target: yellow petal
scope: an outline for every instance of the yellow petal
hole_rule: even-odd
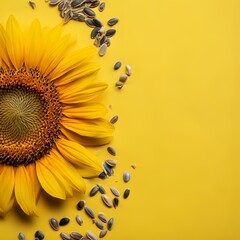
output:
[[[6,45],[9,57],[15,69],[19,69],[22,67],[24,60],[24,55],[23,38],[23,34],[16,20],[13,16],[10,16],[7,22],[6,31]]]
[[[114,126],[109,122],[102,118],[89,120],[77,119],[72,119],[64,117],[63,116],[61,123],[64,127],[80,135],[89,137],[100,138],[112,137],[114,132]]]
[[[73,69],[80,68],[81,68],[82,63],[96,52],[96,48],[92,47],[88,47],[80,49],[71,53],[65,57],[55,69],[51,72],[50,77],[53,81],[54,80],[73,70]],[[60,86],[61,84],[61,80],[59,84]]]
[[[62,109],[64,115],[70,118],[74,118],[93,119],[100,118],[102,117],[108,112],[106,107],[104,105],[97,103],[90,103],[86,104],[81,104],[67,105],[63,107],[63,111]]]
[[[28,168],[22,165],[21,165],[16,168],[15,185],[15,193],[16,199],[18,203],[21,208],[27,215],[31,215],[36,214],[36,197],[34,189],[35,187],[30,175],[28,171]]]
[[[12,207],[14,201],[13,194],[15,178],[14,168],[11,166],[9,166],[1,165],[0,183],[0,215],[3,215],[9,211]]]
[[[64,158],[75,165],[79,166],[85,170],[86,171],[81,173],[83,177],[89,177],[89,174],[84,174],[87,173],[93,173],[95,174],[90,177],[97,176],[102,172],[102,166],[100,160],[85,148],[79,144],[62,138],[55,142],[58,149]]]
[[[11,67],[11,62],[8,55],[6,45],[6,32],[3,27],[4,26],[0,25],[0,47],[1,57],[2,59],[8,67]]]
[[[79,86],[71,85],[70,87],[66,87],[64,91],[60,91],[60,101],[67,104],[72,104],[86,102],[91,100],[95,98],[107,88],[107,84],[103,83],[93,83],[89,84],[83,88],[82,87],[80,83]]]
[[[45,158],[42,159],[37,161],[36,162],[36,170],[38,179],[43,189],[50,195],[57,198],[62,199],[66,199],[66,195],[65,191],[62,186],[58,181],[53,173],[46,167]]]

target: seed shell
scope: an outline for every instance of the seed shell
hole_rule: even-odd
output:
[[[118,89],[121,89],[123,87],[124,83],[120,81],[117,81],[116,84],[115,84]]]
[[[114,70],[116,70],[120,68],[122,64],[121,61],[117,61],[114,65]]]
[[[84,223],[83,222],[82,218],[78,215],[77,214],[76,219],[77,222],[80,226]]]
[[[98,239],[96,235],[91,231],[87,231],[86,235],[88,239],[93,240],[97,240]]]
[[[107,223],[107,229],[110,231],[112,229],[114,221],[114,218],[110,218],[108,222]]]
[[[29,1],[29,4],[33,10],[34,8],[35,10],[36,6],[35,2]]]
[[[103,214],[105,213],[100,212],[98,213],[98,217],[102,222],[106,223],[107,221],[107,219],[105,215]]]
[[[109,26],[113,26],[118,23],[119,19],[117,18],[113,18],[109,19],[107,23]]]
[[[110,123],[115,124],[118,120],[118,115],[113,116],[110,120]]]
[[[107,45],[108,44],[104,43],[100,46],[99,53],[100,54],[98,55],[103,56],[106,54],[107,49]]]
[[[109,166],[105,163],[103,163],[103,167],[108,176],[112,176],[114,173],[114,171],[111,166]]]
[[[120,195],[120,193],[115,187],[111,186],[110,189],[113,194],[117,197],[121,196]]]
[[[104,227],[102,222],[98,220],[95,221],[97,222],[95,222],[97,227],[100,229],[103,229]]]
[[[68,224],[70,222],[70,218],[66,217],[65,217],[61,219],[59,223],[60,226],[64,226]]]
[[[38,230],[35,232],[35,237],[39,239],[40,240],[44,239],[45,236],[44,235],[42,231]]]
[[[129,76],[133,75],[132,74],[132,70],[131,66],[127,64],[126,67],[125,71],[126,69],[126,74]]]
[[[106,5],[105,2],[102,2],[99,6],[99,11],[102,12],[105,8]]]
[[[77,232],[74,231],[70,233],[70,235],[73,239],[80,240],[83,238],[83,235]]]
[[[125,83],[127,81],[128,77],[128,75],[126,74],[121,74],[119,78],[119,81]]]
[[[62,239],[63,240],[71,240],[71,237],[67,234],[65,232],[61,232],[60,235]]]
[[[86,213],[87,213],[87,215],[93,219],[95,218],[95,215],[93,211],[90,207],[87,206],[84,208]]]
[[[89,195],[91,197],[95,196],[99,190],[99,186],[97,185],[93,187],[90,192]]]
[[[86,202],[84,201],[86,200],[80,200],[77,204],[77,208],[78,210],[82,210]]]
[[[109,159],[105,160],[105,163],[110,167],[115,167],[117,165],[117,161],[112,159]]]
[[[59,229],[59,224],[56,218],[51,218],[49,221],[49,223],[52,229],[56,231],[60,230]]]
[[[128,197],[130,193],[130,189],[127,189],[125,190],[123,195],[124,199],[128,198]]]
[[[93,23],[94,23],[96,27],[100,27],[101,28],[102,27],[102,23],[100,22],[101,21],[95,18],[93,19]]]
[[[50,0],[49,4],[52,6],[53,6],[57,5],[60,1],[61,0]]]
[[[116,156],[116,151],[113,147],[109,146],[107,149],[107,150],[111,155]]]
[[[102,194],[102,200],[107,207],[111,208],[113,205],[111,200],[106,194]]]
[[[96,16],[96,13],[92,10],[90,8],[86,8],[86,6],[83,10],[83,11],[88,17],[93,18]]]
[[[95,7],[99,6],[100,2],[99,0],[95,1],[93,1],[90,6],[91,8],[95,8]]]
[[[125,171],[123,175],[123,178],[124,182],[128,182],[130,179],[130,173],[127,171]]]
[[[26,240],[25,234],[23,232],[19,232],[18,237],[19,240]]]
[[[107,178],[107,174],[104,172],[101,173],[101,175],[100,173],[98,177],[101,179],[106,179]]]
[[[116,31],[115,29],[110,29],[106,31],[106,35],[107,37],[111,37],[115,35]]]
[[[105,194],[106,192],[106,190],[99,184],[97,184],[99,188],[99,192],[102,194]]]
[[[86,17],[85,22],[89,27],[95,28],[96,27],[92,20],[92,19],[87,18]]]
[[[105,235],[106,237],[107,231],[106,229],[105,229],[101,231],[99,235],[99,238],[103,238]]]
[[[86,0],[73,0],[71,3],[71,7],[74,8],[78,7]]]
[[[119,204],[119,198],[115,197],[113,200],[113,204],[114,208],[117,208]]]

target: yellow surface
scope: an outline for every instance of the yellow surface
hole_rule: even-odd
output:
[[[240,240],[240,160],[240,149],[239,145],[240,127],[239,67],[240,61],[240,1],[236,0],[221,1],[217,0],[174,0],[130,1],[126,0],[116,1],[106,0],[106,10],[98,14],[98,18],[105,23],[110,17],[117,17],[121,20],[116,26],[117,32],[107,53],[103,58],[95,57],[103,68],[97,77],[107,82],[110,86],[104,101],[113,106],[108,118],[118,113],[119,121],[116,125],[116,132],[114,140],[111,144],[117,151],[118,166],[114,177],[106,181],[95,179],[88,182],[88,190],[96,183],[101,183],[109,191],[108,186],[115,185],[121,192],[127,187],[131,187],[131,194],[128,200],[120,199],[119,209],[107,209],[102,203],[99,195],[92,198],[85,196],[88,203],[96,212],[104,211],[108,217],[115,216],[115,228],[103,239],[110,240],[132,239],[187,240]],[[50,200],[46,196],[39,199],[40,216],[36,218],[28,218],[17,209],[9,213],[4,219],[0,219],[1,239],[15,240],[19,231],[25,232],[28,239],[32,239],[35,231],[40,228],[45,234],[47,239],[60,239],[58,233],[50,229],[48,222],[49,217],[59,218],[66,216],[72,217],[72,222],[60,230],[67,232],[74,230],[82,232],[91,229],[97,233],[97,229],[83,212],[84,225],[80,228],[73,219],[78,212],[75,208],[76,202],[84,197],[77,196],[64,202]],[[5,23],[9,15],[14,14],[26,27],[35,17],[39,18],[44,26],[53,26],[61,21],[56,8],[50,8],[44,0],[35,0],[37,6],[35,10],[31,10],[27,0],[13,0],[9,1],[1,1],[0,22]],[[79,47],[90,45],[94,42],[89,37],[91,29],[79,22],[70,22],[63,29],[77,36]],[[116,90],[114,85],[123,69],[112,71],[112,66],[119,59],[125,64],[129,63],[133,68],[133,75],[121,91]],[[103,160],[109,156],[105,146],[92,150]],[[127,169],[131,171],[132,178],[129,184],[122,183],[122,172]],[[130,167],[133,162],[137,164],[136,171]]]

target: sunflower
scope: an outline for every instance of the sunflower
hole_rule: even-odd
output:
[[[11,16],[8,20],[5,28],[0,24],[0,197],[0,214],[3,215],[10,210],[15,201],[27,215],[37,214],[37,201],[41,188],[53,197],[61,199],[72,196],[75,191],[84,192],[86,187],[83,178],[98,176],[102,171],[102,167],[98,158],[84,147],[108,144],[113,135],[114,128],[111,123],[105,120],[106,108],[97,101],[97,97],[107,88],[107,84],[93,81],[95,74],[99,68],[97,64],[90,61],[89,57],[95,53],[94,49],[90,47],[72,51],[69,50],[74,43],[70,35],[62,35],[62,26],[58,25],[54,29],[42,28],[38,20],[34,20],[26,31],[22,30],[15,18]]]

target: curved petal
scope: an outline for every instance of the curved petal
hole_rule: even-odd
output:
[[[57,141],[56,140],[56,145],[59,151],[65,159],[74,164],[85,170],[81,172],[81,173],[83,177],[91,177],[98,176],[102,171],[102,166],[100,160],[85,148],[79,144],[75,142],[73,142],[62,138]]]
[[[57,198],[62,199],[66,199],[66,194],[64,189],[63,188],[63,187],[56,178],[52,171],[47,167],[47,164],[46,157],[38,161],[36,161],[36,170],[38,179],[43,189],[50,195]]]
[[[71,86],[64,89],[64,91],[60,91],[60,101],[63,103],[70,104],[86,102],[91,100],[95,98],[106,89],[108,85],[104,83],[92,83],[85,86],[81,86],[81,84],[75,86],[74,84],[71,84]]]
[[[14,167],[10,166],[1,165],[0,184],[1,182],[0,187],[0,215],[4,215],[6,213],[11,209],[14,202],[13,194],[15,179]]]
[[[8,55],[15,69],[19,69],[23,66],[24,58],[23,36],[23,34],[18,23],[14,17],[12,16],[10,16],[7,22],[6,31],[6,45],[8,53]]]
[[[19,205],[26,214],[29,215],[36,214],[36,196],[34,188],[35,188],[34,181],[28,171],[29,168],[22,165],[21,165],[16,168],[15,185],[15,193],[16,199]]]
[[[2,59],[8,67],[11,67],[11,62],[8,55],[6,45],[6,32],[3,27],[4,26],[0,25],[0,47],[1,57]]]
[[[93,119],[100,118],[107,114],[108,110],[107,109],[104,105],[97,103],[90,103],[88,104],[83,104],[67,105],[63,107],[62,111],[65,116],[70,118],[74,118]]]

